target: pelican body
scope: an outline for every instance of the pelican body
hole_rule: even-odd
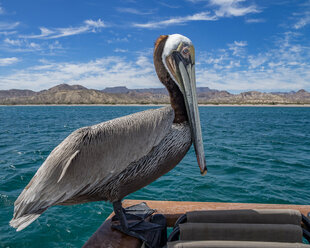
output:
[[[63,205],[76,204],[94,201],[110,201],[116,210],[125,196],[149,184],[175,167],[183,158],[193,142],[195,148],[198,164],[202,174],[206,173],[206,168],[196,94],[194,47],[189,39],[181,35],[176,34],[167,36],[160,36],[155,43],[154,56],[154,63],[157,75],[169,92],[171,101],[171,106],[141,112],[115,119],[95,125],[78,129],[71,134],[54,149],[41,166],[15,202],[14,215],[10,225],[19,231],[26,227],[41,215],[45,210],[54,205]]]

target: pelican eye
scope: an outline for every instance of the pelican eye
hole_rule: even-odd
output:
[[[189,50],[187,47],[185,47],[182,52],[184,55],[188,55],[190,51]]]

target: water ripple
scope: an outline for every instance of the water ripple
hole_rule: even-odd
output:
[[[310,172],[310,108],[298,108],[228,107],[201,107],[200,112],[207,164],[209,172],[206,177],[201,177],[192,147],[188,154],[176,168],[150,185],[128,196],[127,198],[162,200],[266,203],[309,204],[310,186],[309,176]],[[99,226],[112,210],[110,203],[98,202],[65,207],[59,206],[50,208],[36,221],[24,231],[16,233],[8,224],[13,212],[14,201],[54,147],[73,131],[78,128],[147,109],[151,107],[113,107],[91,106],[55,106],[25,107],[13,106],[11,107],[0,107],[0,206],[1,210],[0,221],[0,247],[80,247]]]

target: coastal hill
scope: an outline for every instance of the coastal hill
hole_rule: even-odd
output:
[[[0,105],[6,105],[29,104],[162,104],[169,103],[169,96],[167,90],[163,88],[133,89],[129,89],[124,86],[110,87],[100,90],[89,89],[80,85],[75,85],[61,84],[49,89],[37,92],[29,90],[20,90],[16,89],[6,90],[0,90]],[[226,91],[215,90],[207,87],[198,87],[197,90],[198,100],[200,104],[285,104],[310,104],[310,93],[302,89],[296,92],[275,92],[267,93],[255,91],[250,91],[237,94],[233,94]]]

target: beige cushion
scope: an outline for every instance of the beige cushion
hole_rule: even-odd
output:
[[[252,224],[218,223],[186,223],[184,224],[180,224],[180,240],[219,240],[252,241],[280,242],[302,242],[302,236],[303,232],[300,226],[289,224]]]
[[[221,210],[199,211],[187,212],[187,222],[206,223],[247,223],[283,224],[291,224],[300,225],[302,217],[300,212],[296,210],[286,209],[253,209],[249,210]]]
[[[266,242],[259,242],[237,241],[177,241],[175,242],[169,242],[167,245],[168,248],[309,248],[310,246],[308,245],[303,244],[299,243],[288,243]]]

